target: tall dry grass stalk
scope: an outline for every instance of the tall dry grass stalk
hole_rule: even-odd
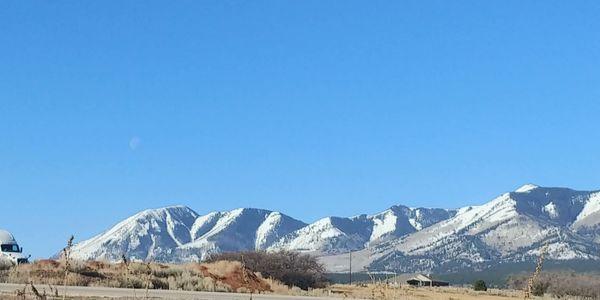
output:
[[[130,284],[134,294],[134,299],[136,298],[136,294],[135,285],[131,279],[130,276],[132,272],[130,267],[131,265],[130,259],[129,261],[125,255],[126,254],[122,254],[122,262],[124,266],[124,269],[125,287],[129,287]]]
[[[47,298],[46,292],[44,290],[43,294],[39,292],[37,288],[34,286],[33,282],[30,282],[30,285],[33,293],[36,298],[36,299],[41,300],[46,300]]]
[[[63,287],[64,289],[63,300],[65,300],[67,296],[67,287],[69,271],[71,263],[71,252],[73,244],[74,238],[73,234],[67,241],[67,246],[63,249],[64,269]]]
[[[547,252],[548,246],[548,242],[546,241],[540,252],[540,255],[537,262],[535,271],[529,279],[526,287],[524,293],[524,299],[530,299],[531,297],[534,284],[542,269],[545,253]]]
[[[150,287],[152,274],[151,261],[147,261],[144,265],[145,265],[146,272],[145,285],[145,299],[148,299],[149,297],[149,289]]]
[[[249,282],[248,278],[247,277],[247,271],[245,263],[243,253],[241,256],[241,261],[242,279],[244,284],[248,284]],[[250,289],[250,300],[254,299],[253,298],[252,295],[254,291],[253,289]]]
[[[27,285],[25,285],[21,291],[21,289],[17,289],[16,292],[16,296],[17,298],[26,299]]]

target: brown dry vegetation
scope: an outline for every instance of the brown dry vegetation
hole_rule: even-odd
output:
[[[336,284],[325,288],[306,291],[296,288],[284,288],[280,290],[274,288],[274,293],[285,295],[316,296],[327,296],[350,299],[397,300],[502,300],[523,299],[523,291],[509,290],[490,289],[484,292],[478,292],[474,291],[470,288],[450,287],[413,287],[405,285],[398,286],[379,284],[350,285],[346,284]],[[534,299],[556,299],[550,297]]]
[[[85,262],[79,261],[71,261],[67,281],[67,285],[80,286],[99,286],[144,289],[163,289],[197,291],[247,292],[260,293],[272,291],[271,284],[259,275],[243,268],[239,262],[220,262],[200,264],[171,265],[154,263],[150,264],[132,262],[127,264],[121,263],[116,264],[94,261]],[[40,260],[31,264],[0,270],[0,282],[26,284],[31,282],[35,284],[55,286],[63,284],[64,274],[63,270],[64,266],[62,261],[48,260]]]
[[[526,276],[510,278],[510,289],[504,290],[491,289],[485,292],[475,292],[471,288],[443,287],[439,288],[399,286],[380,284],[356,285],[333,285],[322,288],[303,290],[297,287],[290,287],[273,278],[266,278],[243,267],[240,262],[224,261],[216,261],[211,263],[176,265],[152,263],[148,264],[131,262],[128,266],[122,263],[116,264],[94,261],[86,262],[72,261],[69,268],[68,285],[85,286],[123,287],[140,289],[142,294],[147,285],[149,289],[169,289],[176,290],[269,293],[285,295],[320,296],[385,300],[397,299],[410,300],[456,300],[460,299],[471,300],[477,299],[488,300],[523,299],[522,288],[526,281]],[[544,287],[545,295],[533,299],[600,299],[600,278],[592,276],[573,273],[542,273],[535,285]],[[40,260],[28,265],[22,265],[17,268],[0,268],[0,282],[25,284],[31,282],[46,291],[49,286],[51,292],[53,287],[63,285],[63,262],[52,260]]]
[[[471,288],[453,287],[421,287],[382,285],[384,284],[370,284],[366,285],[355,286],[345,285],[333,285],[325,289],[315,290],[311,291],[308,295],[320,296],[325,295],[351,299],[354,298],[380,300],[504,300],[523,299],[523,292],[518,290],[511,290],[489,289],[486,291],[475,291]],[[543,300],[558,299],[548,296],[544,297],[534,297],[533,300]],[[574,298],[565,298],[568,299],[576,299]]]
[[[209,262],[228,261],[235,261],[243,263],[244,267],[261,274],[266,278],[271,278],[284,283],[290,287],[298,287],[305,290],[317,288],[323,288],[329,284],[325,276],[325,270],[323,266],[314,256],[287,251],[272,252],[256,251],[246,251],[248,252],[224,253],[214,255],[208,259]]]
[[[387,300],[393,300],[397,299],[408,300],[459,300],[472,300],[479,299],[483,300],[522,299],[522,293],[518,291],[502,290],[495,290],[491,289],[485,292],[476,292],[469,288],[447,287],[421,287],[381,285],[377,284],[368,284],[359,286],[335,285],[328,288],[332,293],[349,297],[368,299]]]
[[[579,299],[600,299],[600,276],[592,274],[569,272],[542,272],[533,284],[533,294],[538,296],[545,295],[551,295],[558,298],[572,298],[576,297]],[[519,276],[513,276],[509,278],[507,283],[508,287],[516,289],[523,289],[527,283],[527,277],[523,275]]]

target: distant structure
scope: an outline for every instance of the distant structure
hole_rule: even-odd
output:
[[[422,274],[419,274],[414,277],[408,280],[407,281],[408,284],[412,286],[429,286],[434,287],[445,286],[449,286],[449,282],[436,280],[432,279],[431,276],[427,276]]]
[[[28,263],[29,256],[25,256],[23,253],[23,248],[19,246],[16,240],[13,235],[9,232],[5,230],[0,229],[0,259],[5,259],[16,265],[21,264]]]

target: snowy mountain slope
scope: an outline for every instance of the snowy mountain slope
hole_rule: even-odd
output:
[[[72,250],[72,258],[86,260],[93,259],[118,261],[124,253],[130,258],[143,260],[156,255],[169,253],[175,248],[191,241],[190,229],[198,216],[196,212],[184,206],[174,206],[157,209],[145,210],[119,223],[104,233],[75,245]]]
[[[276,241],[287,234],[305,226],[306,224],[283,214],[266,210],[258,209],[241,208],[227,212],[212,213],[205,217],[200,217],[192,228],[193,241],[181,246],[176,249],[176,260],[202,260],[212,253],[229,252],[248,250],[264,250]]]
[[[579,229],[587,227],[594,227],[600,224],[600,192],[592,193],[584,204],[583,207],[577,216],[572,226],[574,229]]]
[[[349,218],[327,217],[319,220],[286,236],[271,246],[268,250],[289,250],[307,252],[318,254],[326,254],[343,253],[362,249],[370,245],[403,236],[449,218],[455,214],[453,210],[422,208],[410,208],[398,205],[376,215],[361,215]]]
[[[391,269],[405,271],[453,270],[459,268],[473,268],[503,261],[520,261],[530,259],[538,253],[540,247],[547,242],[549,246],[548,258],[556,260],[585,259],[598,259],[598,224],[600,224],[600,199],[598,192],[585,192],[562,188],[544,188],[533,185],[526,185],[513,192],[504,194],[483,205],[461,208],[453,217],[403,237],[379,244],[355,255],[367,255],[368,259],[361,259],[365,267],[373,269]],[[343,258],[334,256],[322,257],[322,261],[332,270],[344,270]]]
[[[264,222],[258,227],[256,234],[255,249],[265,250],[266,249],[280,239],[292,232],[307,225],[304,223],[286,216],[278,212],[271,212],[266,218]]]
[[[182,206],[174,206],[143,211],[119,223],[109,230],[88,240],[76,244],[73,249],[73,257],[79,259],[99,259],[113,261],[119,260],[123,254],[132,259],[143,260],[150,259],[160,261],[187,261],[204,259],[209,254],[219,252],[249,250],[262,250],[281,237],[306,225],[302,222],[277,212],[258,209],[240,209],[224,212],[215,212],[201,216],[189,208]]]
[[[291,250],[307,252],[315,252],[334,253],[345,252],[362,248],[371,233],[367,220],[363,218],[354,219],[348,218],[328,217],[317,221],[290,234],[284,237],[269,248],[269,250]]]

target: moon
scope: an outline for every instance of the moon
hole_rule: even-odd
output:
[[[141,142],[141,138],[134,136],[129,141],[129,148],[133,151],[134,151],[140,146]]]

